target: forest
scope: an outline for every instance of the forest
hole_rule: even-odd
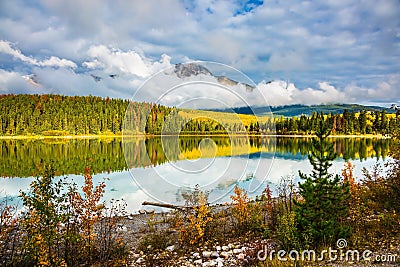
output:
[[[306,135],[313,134],[320,120],[328,122],[331,126],[333,135],[344,134],[375,134],[388,135],[400,126],[400,114],[388,114],[386,110],[378,111],[354,111],[346,110],[341,114],[324,114],[315,112],[310,116],[303,115],[291,117],[275,116],[265,116],[259,117],[248,115],[234,114],[195,110],[187,110],[163,106],[158,104],[141,102],[133,102],[128,100],[105,98],[94,96],[31,95],[0,95],[0,135],[35,135],[54,136],[77,135],[94,135],[105,134],[120,135],[125,130],[130,133],[155,135],[166,134],[259,134],[297,134]],[[124,118],[126,123],[124,127]]]

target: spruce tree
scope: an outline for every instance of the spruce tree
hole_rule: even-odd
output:
[[[309,160],[313,168],[312,173],[307,175],[299,171],[300,178],[305,181],[299,184],[299,189],[300,199],[295,202],[295,207],[296,219],[301,239],[307,240],[308,244],[316,246],[327,245],[334,245],[335,241],[340,238],[346,238],[349,234],[349,228],[345,226],[344,221],[348,213],[349,185],[346,183],[341,183],[339,176],[330,174],[328,170],[336,156],[333,149],[333,144],[328,142],[327,137],[329,136],[331,127],[322,119],[318,123],[317,129],[315,133],[316,137],[312,141],[312,150],[309,156]]]

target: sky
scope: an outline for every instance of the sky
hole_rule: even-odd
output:
[[[136,92],[151,78],[164,69],[173,68],[174,64],[201,60],[221,63],[233,67],[249,77],[257,86],[256,90],[265,96],[269,105],[302,104],[352,103],[388,106],[393,103],[400,104],[400,0],[318,0],[314,1],[210,0],[195,1],[183,0],[126,0],[64,0],[0,1],[0,94],[39,93],[53,93],[67,95],[93,95],[118,98],[134,98]],[[181,94],[169,98],[168,105],[176,105],[190,97],[187,91]],[[206,97],[210,95],[210,90],[203,88],[196,91],[196,97]],[[262,105],[258,97],[251,97],[250,105]],[[152,92],[148,90],[151,95],[163,94],[162,89]]]

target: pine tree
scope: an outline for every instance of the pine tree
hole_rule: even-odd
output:
[[[333,149],[333,144],[329,143],[327,139],[330,133],[331,126],[320,119],[316,133],[317,137],[312,140],[313,147],[309,159],[313,169],[311,174],[307,175],[299,171],[300,178],[305,181],[299,184],[299,193],[301,197],[295,204],[296,219],[298,224],[299,233],[301,234],[300,238],[305,238],[313,245],[327,245],[332,244],[339,238],[343,238],[347,237],[349,233],[349,229],[344,225],[343,221],[348,212],[347,200],[350,196],[348,183],[341,183],[339,176],[330,174],[328,170],[336,156]]]
[[[364,110],[363,109],[360,113],[358,120],[359,120],[359,124],[360,132],[361,134],[365,134],[366,133],[367,123],[367,112]]]

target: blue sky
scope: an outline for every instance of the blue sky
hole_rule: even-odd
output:
[[[400,104],[400,0],[362,0],[356,1],[338,0],[296,1],[219,1],[159,0],[138,1],[107,0],[65,1],[50,0],[32,1],[13,0],[0,2],[0,93],[58,93],[68,95],[94,95],[130,98],[138,87],[155,73],[176,63],[199,60],[220,62],[237,68],[250,77],[264,94],[271,95],[269,101],[273,105],[302,103],[307,104],[331,103],[338,102],[389,105],[393,103]],[[96,82],[91,75],[102,77],[101,81]]]

